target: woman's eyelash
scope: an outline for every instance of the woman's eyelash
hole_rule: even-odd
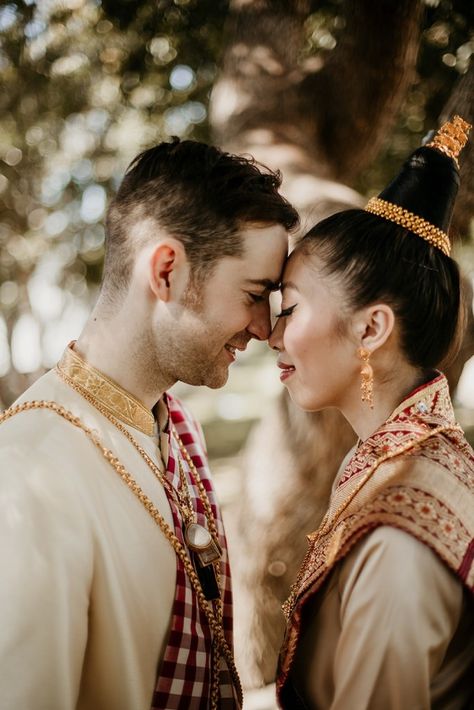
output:
[[[292,314],[292,313],[296,307],[297,304],[295,304],[283,310],[278,314],[277,313],[276,318],[285,317],[286,317]]]

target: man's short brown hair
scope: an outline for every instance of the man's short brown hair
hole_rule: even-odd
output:
[[[281,182],[280,173],[271,171],[250,158],[226,153],[215,147],[194,141],[174,139],[168,143],[164,142],[139,154],[129,166],[115,198],[109,206],[106,221],[106,250],[103,280],[103,287],[110,296],[123,291],[129,283],[136,251],[144,242],[134,243],[130,236],[133,225],[143,220],[162,229],[182,242],[191,266],[193,280],[209,271],[216,261],[225,256],[240,256],[243,248],[238,232],[246,223],[280,224],[290,231],[298,224],[298,213],[278,192]],[[153,239],[152,230],[146,230],[148,242]]]

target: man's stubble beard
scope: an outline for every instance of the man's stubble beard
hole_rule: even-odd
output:
[[[155,365],[173,382],[179,381],[194,386],[207,386],[213,388],[218,388],[224,385],[228,378],[228,368],[222,348],[212,347],[212,343],[216,344],[216,336],[215,331],[201,327],[185,327],[180,332],[174,327],[165,337],[162,331],[155,339]]]
[[[166,324],[160,324],[159,328],[150,330],[146,339],[147,369],[151,378],[161,382],[165,380],[173,384],[178,381],[195,386],[207,386],[214,389],[221,387],[228,381],[228,364],[224,361],[223,345],[218,349],[216,341],[216,324],[210,326],[206,321],[202,289],[195,285],[188,286],[180,302],[184,317]],[[217,347],[209,348],[213,342]]]
[[[215,389],[222,387],[227,382],[229,374],[229,367],[224,364],[222,349],[225,343],[223,342],[219,350],[208,352],[208,357],[202,357],[207,345],[215,340],[216,332],[216,323],[211,326],[206,322],[206,308],[204,300],[204,291],[206,279],[210,278],[213,272],[212,268],[205,271],[189,282],[180,304],[199,321],[193,332],[185,333],[187,344],[182,361],[181,374],[178,380],[194,386],[205,386]]]

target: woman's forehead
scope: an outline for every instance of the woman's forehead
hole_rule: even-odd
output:
[[[309,258],[298,250],[296,250],[291,253],[286,262],[285,265],[282,278],[281,289],[288,288],[298,288],[298,281],[301,281],[308,269],[307,260]]]

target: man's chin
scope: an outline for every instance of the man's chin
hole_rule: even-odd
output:
[[[211,372],[207,373],[202,384],[206,386],[211,389],[218,389],[222,387],[227,383],[229,376],[229,367],[220,367],[222,368],[217,368]]]
[[[228,380],[229,374],[228,368],[217,368],[211,372],[201,373],[194,376],[189,376],[185,379],[181,379],[181,381],[193,386],[205,386],[211,389],[218,389],[224,386]]]
[[[226,374],[219,379],[218,379],[214,377],[212,381],[209,381],[204,383],[208,388],[213,389],[218,389],[222,387],[227,383],[229,375],[228,371]]]

